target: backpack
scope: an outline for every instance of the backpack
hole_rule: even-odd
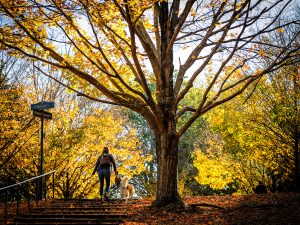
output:
[[[102,155],[100,161],[100,165],[106,165],[111,163],[110,159],[110,155],[106,153],[105,153],[103,154]]]

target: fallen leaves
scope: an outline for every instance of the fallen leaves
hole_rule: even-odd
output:
[[[124,225],[153,225],[178,224],[204,225],[211,224],[226,225],[241,224],[245,225],[256,224],[268,224],[272,225],[291,224],[300,224],[300,193],[282,193],[278,194],[255,195],[239,196],[205,196],[185,197],[184,200],[187,204],[195,206],[193,210],[189,210],[178,212],[169,211],[164,208],[157,208],[151,207],[151,201],[143,202],[143,200],[136,203],[133,207],[128,205],[129,216],[123,224]]]

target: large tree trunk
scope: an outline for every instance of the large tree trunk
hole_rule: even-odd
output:
[[[295,169],[295,181],[296,189],[299,190],[300,190],[300,179],[299,162],[299,146],[298,148],[299,144],[299,133],[298,128],[296,123],[295,128],[295,136],[294,153]]]
[[[171,203],[182,203],[178,193],[178,188],[177,184],[178,180],[178,139],[176,136],[176,107],[174,107],[174,99],[175,101],[173,86],[174,71],[173,58],[173,48],[168,49],[172,37],[174,33],[174,26],[170,22],[168,6],[168,2],[161,2],[159,12],[160,31],[161,36],[160,45],[160,55],[161,67],[159,77],[161,78],[157,86],[157,98],[158,102],[157,123],[154,130],[156,146],[157,162],[158,170],[156,199],[153,204],[156,206],[165,206]]]
[[[174,135],[175,130],[169,129],[162,133],[156,132],[156,141],[157,163],[158,168],[157,187],[156,199],[152,205],[159,206],[165,206],[172,203],[182,203],[178,191],[178,185],[177,187],[178,179],[178,142]]]
[[[294,111],[295,115],[294,128],[294,151],[295,171],[295,182],[296,188],[299,192],[300,188],[300,170],[299,165],[300,161],[299,154],[299,139],[300,135],[299,130],[299,124],[298,120],[299,116],[298,101],[297,95],[299,92],[300,91],[299,88],[298,78],[297,77],[298,71],[295,66],[294,69],[293,74],[294,74],[293,78],[294,88],[294,92],[296,95],[294,99]]]

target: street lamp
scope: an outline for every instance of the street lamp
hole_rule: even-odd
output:
[[[40,157],[39,164],[38,175],[42,175],[43,173],[43,142],[44,134],[43,130],[44,124],[44,119],[52,119],[52,113],[43,110],[46,110],[44,109],[54,108],[54,102],[40,102],[36,104],[31,104],[31,110],[33,110],[33,115],[41,118],[40,138]],[[37,199],[42,200],[43,193],[42,182],[42,177],[38,179],[37,195]]]

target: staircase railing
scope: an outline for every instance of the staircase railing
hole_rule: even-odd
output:
[[[20,187],[26,184],[27,185],[26,190],[27,188],[27,208],[29,211],[30,207],[30,199],[31,201],[30,194],[30,185],[29,187],[30,182],[37,180],[38,178],[39,180],[44,178],[44,182],[40,182],[43,184],[44,183],[43,187],[44,191],[44,195],[39,195],[38,190],[39,192],[38,183],[37,181],[36,183],[36,199],[37,205],[39,200],[43,202],[43,196],[46,201],[47,197],[47,176],[49,177],[52,173],[52,184],[51,182],[52,190],[52,199],[54,199],[54,176],[55,170],[52,171],[38,176],[37,176],[21,182],[15,184],[0,188],[0,193],[4,193],[4,220],[4,224],[7,224],[8,208],[7,206],[8,202],[8,191],[17,188],[16,197],[16,213],[18,216],[19,212],[19,207],[22,195],[21,197],[20,194]],[[42,196],[40,199],[39,196]]]

